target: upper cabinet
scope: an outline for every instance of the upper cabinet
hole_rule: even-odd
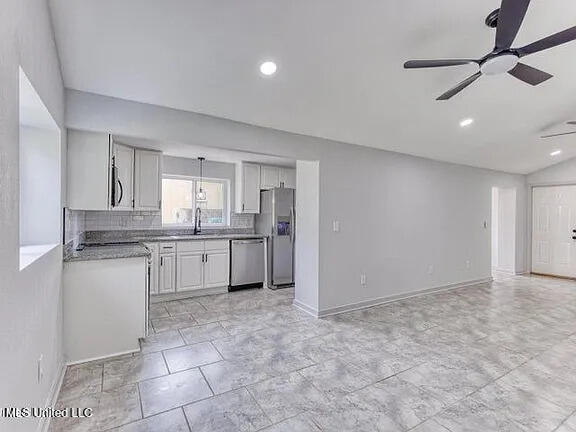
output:
[[[68,130],[68,208],[80,210],[160,210],[161,200],[161,153],[142,149],[137,149],[115,142],[109,134],[72,130]]]
[[[279,187],[289,188],[294,189],[296,188],[296,170],[289,168],[279,168]]]
[[[162,158],[161,153],[147,150],[135,149],[135,164],[134,175],[135,179],[134,188],[134,198],[135,202],[134,207],[135,210],[160,210],[161,206],[161,188],[162,166],[161,168]]]
[[[135,157],[134,148],[126,146],[121,144],[113,143],[112,148],[112,166],[113,172],[112,177],[114,182],[113,187],[117,188],[112,193],[114,199],[112,203],[112,210],[131,210],[134,206],[134,163]]]
[[[280,168],[272,166],[261,165],[260,170],[261,168],[261,174],[260,189],[269,189],[276,188],[280,186],[279,174]]]
[[[260,201],[260,165],[256,164],[242,162],[237,164],[236,169],[236,213],[259,213]]]
[[[82,210],[109,210],[111,205],[111,139],[108,133],[97,133],[73,130],[69,129],[67,140],[67,178],[68,208]]]

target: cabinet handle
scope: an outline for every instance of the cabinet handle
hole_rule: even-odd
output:
[[[205,261],[207,264],[208,260],[208,254],[205,254]]]
[[[160,260],[160,265],[163,266],[163,258],[161,255]]]
[[[243,213],[245,209],[245,205],[243,202],[242,207],[242,208]]]

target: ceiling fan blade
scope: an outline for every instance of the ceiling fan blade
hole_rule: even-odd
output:
[[[502,0],[500,10],[498,15],[497,28],[495,42],[495,49],[498,51],[509,49],[514,41],[523,21],[530,3],[530,0]]]
[[[576,26],[564,30],[553,35],[552,35],[515,50],[517,54],[521,57],[525,56],[541,51],[558,46],[576,39]]]
[[[572,125],[576,125],[576,121],[568,121],[567,124]]]
[[[553,77],[552,75],[522,63],[518,63],[513,69],[508,72],[509,74],[522,81],[535,86]]]
[[[574,134],[576,134],[576,131],[572,131],[574,132],[561,133],[548,135],[542,136],[540,137],[542,138],[548,138],[562,136]]]
[[[442,67],[455,66],[469,64],[478,62],[476,60],[466,59],[444,59],[442,60],[414,60],[408,61],[404,63],[404,68],[408,69],[417,68],[429,68]]]
[[[449,99],[458,93],[471,84],[481,76],[481,72],[477,72],[477,73],[469,77],[454,87],[437,98],[436,100],[447,100]]]

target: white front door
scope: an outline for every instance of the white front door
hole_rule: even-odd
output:
[[[543,274],[576,278],[576,240],[572,238],[576,236],[576,190],[576,186],[553,186],[549,187],[534,187],[533,192],[532,251],[532,272]]]

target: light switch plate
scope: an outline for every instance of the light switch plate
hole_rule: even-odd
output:
[[[333,231],[335,232],[339,232],[340,230],[340,225],[339,221],[333,221]]]

